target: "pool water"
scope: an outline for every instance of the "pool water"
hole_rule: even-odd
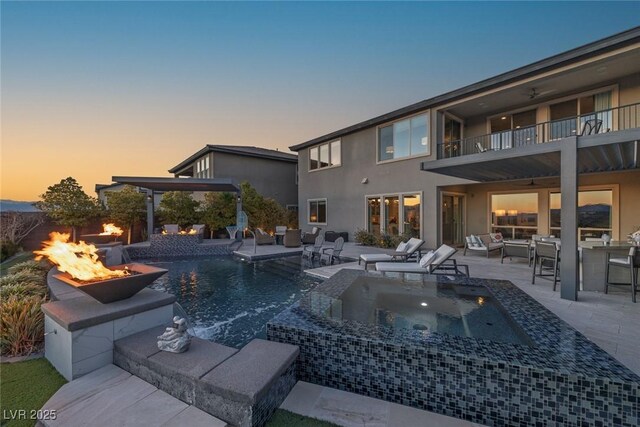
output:
[[[167,269],[168,273],[156,281],[151,287],[177,295],[177,301],[185,311],[196,336],[226,345],[238,348],[244,345],[254,338],[266,338],[266,323],[279,313],[317,285],[319,281],[304,274],[303,270],[311,267],[304,264],[299,257],[292,257],[254,262],[247,262],[231,257],[204,258],[150,263],[156,266]]]
[[[485,287],[431,282],[414,281],[386,278],[359,277],[337,298],[332,301],[325,315],[341,320],[349,320],[371,325],[387,327],[397,330],[411,329],[428,333],[432,332],[516,344],[530,345],[530,340],[524,332],[510,317],[500,304]]]

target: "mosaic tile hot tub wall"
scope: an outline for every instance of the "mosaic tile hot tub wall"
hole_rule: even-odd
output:
[[[400,331],[348,321],[335,321],[313,314],[313,295],[309,295],[273,319],[267,326],[268,339],[300,346],[298,364],[298,379],[489,425],[640,426],[640,378],[508,281],[457,278],[456,283],[487,287],[533,342],[533,346],[491,342],[478,339],[409,330]],[[321,294],[337,297],[361,274],[373,274],[350,270],[343,270],[317,288]]]

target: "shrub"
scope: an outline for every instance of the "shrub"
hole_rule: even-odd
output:
[[[30,353],[37,350],[42,344],[44,337],[44,315],[41,310],[41,306],[44,301],[43,297],[36,296],[26,297],[20,297],[16,295],[12,295],[7,298],[3,298],[0,308],[0,350],[3,355],[15,356]]]
[[[0,244],[0,262],[4,261],[14,255],[20,251],[20,247],[19,245],[9,241],[2,241]]]
[[[367,231],[363,229],[357,229],[354,235],[355,242],[365,246],[376,246],[378,243],[378,239],[376,235]]]
[[[33,260],[25,261],[26,262],[19,263],[9,268],[8,271],[9,274],[16,274],[25,271],[32,272],[38,274],[46,275],[46,274],[50,267],[47,264]]]
[[[14,274],[9,274],[1,278],[0,279],[0,288],[4,288],[6,286],[20,284],[33,284],[43,286],[45,285],[45,277],[43,273],[34,271],[23,270],[18,272]]]
[[[46,294],[46,287],[40,284],[32,283],[15,283],[0,287],[0,294],[3,300],[7,299],[11,296],[15,296],[23,298],[33,296],[37,296],[44,297]]]

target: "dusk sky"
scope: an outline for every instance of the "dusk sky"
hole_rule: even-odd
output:
[[[1,176],[0,199],[35,200],[47,187],[70,175],[76,178],[92,196],[95,183],[110,183],[113,175],[168,176],[167,170],[208,143],[258,146],[282,149],[352,124],[639,25],[640,2],[539,3],[332,3],[96,2],[1,2]]]

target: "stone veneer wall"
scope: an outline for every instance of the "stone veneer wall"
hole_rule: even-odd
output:
[[[386,400],[488,425],[530,426],[528,425],[640,426],[640,378],[509,282],[477,279],[455,280],[461,284],[486,286],[533,341],[533,346],[500,343],[433,333],[426,337],[417,331],[391,331],[382,327],[329,319],[313,314],[311,295],[305,298],[273,319],[267,326],[267,339],[299,346],[298,379]],[[362,272],[344,270],[315,289],[336,299]]]

